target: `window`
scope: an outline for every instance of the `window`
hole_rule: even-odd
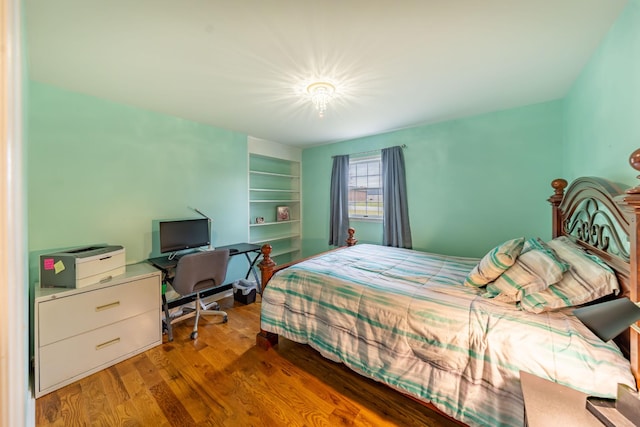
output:
[[[381,155],[362,158],[350,159],[349,164],[349,195],[348,199],[349,213],[349,218],[362,219],[383,219],[383,205],[381,167]]]

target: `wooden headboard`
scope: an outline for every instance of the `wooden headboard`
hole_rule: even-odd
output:
[[[624,185],[611,182],[601,178],[589,177],[576,179],[567,189],[567,181],[558,178],[551,183],[556,193],[548,199],[552,206],[553,237],[567,236],[590,252],[600,257],[615,271],[621,290],[619,297],[627,297],[637,303],[639,295],[639,282],[640,255],[639,246],[640,230],[638,226],[640,217],[640,187],[630,188]],[[637,383],[640,384],[640,335],[630,327],[626,332],[620,335],[616,341],[625,355],[630,360],[632,371]],[[640,149],[634,152],[630,158],[630,163],[636,170],[640,170]]]

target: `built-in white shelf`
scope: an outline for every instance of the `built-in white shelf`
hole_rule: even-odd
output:
[[[300,192],[298,190],[290,189],[278,189],[260,188],[251,188],[250,191],[261,192],[273,192],[292,193],[296,193]]]
[[[253,199],[249,201],[252,203],[280,203],[284,204],[289,203],[298,203],[301,201],[299,200],[291,200],[275,199],[271,199],[259,200]]]
[[[276,225],[286,225],[290,223],[298,223],[301,221],[299,220],[289,220],[287,221],[268,222],[264,223],[256,223],[250,224],[250,227],[260,227]]]
[[[262,140],[254,146],[250,140],[249,149],[249,181],[248,185],[249,193],[249,242],[260,245],[269,243],[272,247],[271,257],[281,257],[277,262],[288,262],[301,257],[301,176],[300,153],[293,155],[289,148],[276,144],[266,144]],[[290,220],[284,221],[277,221],[277,209],[281,206],[288,206]],[[256,223],[257,219],[265,222]]]
[[[299,177],[300,176],[285,174],[268,172],[252,170],[250,172],[251,175],[256,175],[269,176],[287,178],[298,179]]]
[[[262,239],[260,240],[252,240],[251,243],[256,244],[261,244],[279,241],[282,240],[286,240],[293,239],[299,237],[299,234],[291,233],[284,235],[280,235]]]

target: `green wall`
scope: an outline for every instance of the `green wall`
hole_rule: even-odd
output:
[[[581,73],[565,100],[565,128],[563,166],[566,179],[572,179],[583,175],[603,176],[619,182],[634,186],[639,183],[635,176],[639,174],[628,165],[628,157],[635,149],[640,148],[640,0],[630,0],[599,47]]]
[[[247,136],[240,134],[71,92],[36,82],[29,82],[27,131],[28,139],[28,216],[31,283],[37,280],[37,255],[55,249],[102,243],[124,245],[128,263],[137,262],[158,254],[157,220],[200,217],[188,207],[196,208],[213,218],[212,245],[217,246],[246,241],[248,220],[247,179]],[[228,280],[246,272],[246,261],[232,259]]]
[[[550,237],[550,208],[546,200],[552,193],[550,181],[559,176],[562,168],[560,158],[562,143],[562,102],[556,101],[489,114],[414,128],[303,150],[303,170],[304,256],[327,249],[330,175],[333,155],[354,153],[404,144],[410,218],[414,249],[467,256],[481,256],[497,243],[520,235]],[[360,242],[381,243],[382,223],[357,221],[351,223]]]
[[[412,232],[415,249],[480,257],[494,242],[522,233],[548,237],[550,232],[550,211],[545,199],[552,193],[548,184],[555,176],[571,180],[581,176],[601,176],[630,185],[638,185],[637,173],[628,164],[628,156],[640,146],[640,0],[630,0],[564,99],[552,102],[312,148],[303,151],[303,170],[304,256],[327,249],[329,192],[331,156],[372,150],[394,145],[407,144],[405,152]],[[380,222],[352,222],[360,242],[381,243],[382,228]]]
[[[480,256],[496,242],[521,234],[549,237],[550,215],[546,199],[551,193],[549,181],[560,176],[570,180],[581,175],[600,175],[635,186],[637,173],[626,164],[629,155],[640,143],[640,1],[631,0],[581,74],[566,99],[305,149],[303,153],[303,252],[305,256],[327,249],[329,192],[331,156],[406,144],[407,177],[414,248],[459,255]],[[214,218],[213,244],[220,245],[246,240],[248,218],[247,195],[246,136],[188,121],[65,91],[32,81],[28,88],[28,142],[29,246],[32,259],[47,250],[94,243],[123,244],[127,249],[127,262],[135,262],[157,254],[157,219],[198,216],[187,207],[197,207]],[[381,243],[381,223],[360,221],[352,223],[361,242]]]

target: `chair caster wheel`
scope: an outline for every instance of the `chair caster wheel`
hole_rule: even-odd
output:
[[[195,331],[191,333],[190,337],[193,341],[194,340],[198,337],[198,333],[199,332]]]
[[[222,323],[227,323],[228,321],[228,316],[224,316],[223,319]]]

